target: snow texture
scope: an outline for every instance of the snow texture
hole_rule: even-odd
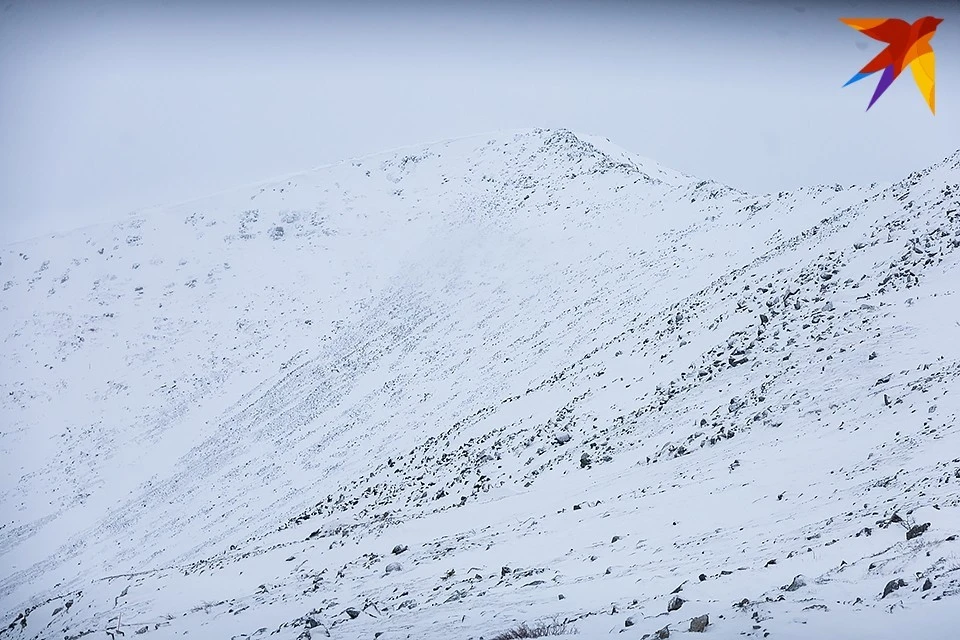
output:
[[[891,185],[817,187],[758,196],[668,170],[599,139],[560,130],[528,130],[444,142],[367,157],[179,205],[136,213],[123,221],[6,246],[0,255],[0,478],[0,638],[206,638],[488,640],[521,624],[562,623],[580,636],[634,639],[701,632],[714,638],[943,638],[960,636],[960,299],[960,153]]]

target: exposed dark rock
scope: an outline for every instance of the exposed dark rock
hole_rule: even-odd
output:
[[[791,584],[783,588],[787,591],[796,591],[803,587],[807,584],[805,579],[803,575],[797,575],[793,580]]]
[[[690,623],[689,632],[704,632],[709,624],[709,616],[706,614],[693,618]]]
[[[902,579],[896,579],[888,582],[882,594],[882,598],[884,598],[895,591],[902,587],[907,586],[905,581]]]
[[[930,527],[930,523],[925,523],[921,525],[916,525],[910,528],[906,533],[906,539],[909,540],[920,536]]]
[[[667,606],[667,611],[670,612],[680,609],[685,601],[678,596],[676,596],[670,600]]]

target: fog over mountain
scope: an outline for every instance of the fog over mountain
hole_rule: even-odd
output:
[[[559,129],[523,129],[422,145],[346,161],[173,206],[139,211],[123,220],[4,246],[0,250],[0,615],[1,640],[35,638],[331,638],[490,639],[518,625],[555,621],[582,637],[651,638],[701,632],[719,638],[947,638],[960,625],[960,299],[960,151],[893,183],[813,186],[767,195],[752,194],[633,155],[607,139]]]

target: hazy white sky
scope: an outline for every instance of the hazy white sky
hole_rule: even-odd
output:
[[[891,181],[960,149],[960,1],[896,2],[664,1],[538,1],[251,2],[98,0],[3,0],[0,9],[0,242],[122,217],[131,210],[178,201],[352,157],[404,145],[520,127],[562,127],[605,136],[621,146],[674,168],[753,191],[775,191],[805,184]],[[931,115],[908,72],[865,114],[876,82],[873,78],[841,88],[882,46],[839,22],[838,17],[899,17],[911,21],[929,13],[945,19],[932,42],[937,55],[937,115]]]

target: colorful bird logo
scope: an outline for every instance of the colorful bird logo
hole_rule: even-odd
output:
[[[883,72],[879,83],[867,108],[868,111],[909,64],[916,84],[931,110],[935,115],[935,57],[930,41],[942,19],[928,16],[919,19],[912,24],[899,19],[871,18],[840,18],[842,22],[872,38],[888,45],[843,86],[847,86],[879,71]]]

